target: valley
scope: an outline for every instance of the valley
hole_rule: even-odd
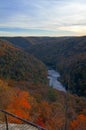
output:
[[[10,112],[18,116],[27,120],[35,123],[48,130],[57,130],[64,129],[68,124],[68,130],[85,130],[86,126],[86,36],[82,37],[56,37],[58,38],[52,37],[27,37],[23,38],[19,37],[10,37],[1,37],[0,40],[0,109]],[[11,123],[22,124],[18,120],[14,120],[9,117],[7,122]],[[0,112],[0,122],[4,121],[3,115]],[[50,65],[50,68],[46,67]]]

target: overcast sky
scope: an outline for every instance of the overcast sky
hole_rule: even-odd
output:
[[[0,36],[74,36],[79,35],[77,36],[86,35],[86,0],[0,0]]]

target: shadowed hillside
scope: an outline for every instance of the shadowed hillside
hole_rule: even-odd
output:
[[[72,37],[64,39],[63,38],[58,41],[59,40],[54,40],[52,43],[52,41],[44,44],[40,44],[32,46],[28,51],[28,52],[32,54],[44,62],[46,65],[51,66],[59,70],[62,75],[62,81],[65,85],[67,87],[69,83],[69,88],[66,88],[72,91],[73,93],[77,93],[79,95],[85,96],[86,94],[86,38],[85,36],[83,37]]]

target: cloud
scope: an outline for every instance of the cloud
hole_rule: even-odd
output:
[[[86,35],[86,26],[82,26],[74,25],[75,26],[70,26],[64,27],[66,26],[60,27],[60,30],[65,30],[69,31],[70,30],[76,34],[78,36],[82,35]]]
[[[77,36],[80,31],[80,35],[83,31],[85,32],[86,32],[84,28],[86,27],[86,1],[84,0],[72,0],[74,1],[66,0],[28,0],[14,0],[16,1],[8,0],[2,0],[0,6],[0,27],[3,27],[4,29],[9,28],[10,31],[10,28],[17,28],[26,29],[39,30],[39,34],[40,32],[40,30],[45,30],[44,33],[47,34],[48,31],[45,31],[47,30],[52,31],[52,34],[56,34],[56,31],[58,36],[58,30],[60,35],[60,30],[62,35],[62,30],[65,35],[69,30],[71,33],[71,35],[76,34]],[[79,30],[84,30],[82,31]],[[36,30],[35,33],[36,35]],[[37,32],[38,35],[38,30]],[[51,33],[49,34],[51,35]],[[25,34],[25,31],[24,32]],[[65,33],[64,32],[65,30]],[[69,36],[69,33],[68,34]]]

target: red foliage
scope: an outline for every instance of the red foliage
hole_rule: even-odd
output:
[[[15,95],[12,96],[12,100],[8,106],[7,107],[6,111],[8,111],[22,118],[29,119],[29,111],[31,107],[29,103],[28,104],[29,93],[24,91],[18,90],[17,90]],[[13,120],[10,116],[9,118],[10,122],[13,122],[20,123],[20,121],[16,120],[15,121],[13,117]]]

